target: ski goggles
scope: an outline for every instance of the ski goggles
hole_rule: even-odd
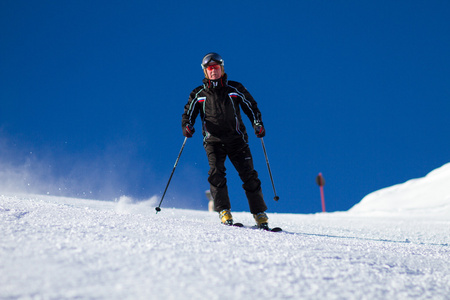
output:
[[[210,71],[217,69],[221,68],[220,67],[220,65],[216,64],[212,65],[208,65],[207,67],[204,68]]]
[[[219,54],[215,53],[208,53],[203,59],[201,64],[203,69],[207,68],[209,64],[213,62],[219,65],[223,65],[223,60],[221,56]]]

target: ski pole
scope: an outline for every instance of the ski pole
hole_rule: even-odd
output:
[[[268,157],[266,151],[265,145],[263,139],[264,138],[260,138],[261,140],[262,146],[266,161],[268,170],[270,177],[274,193],[274,200],[277,201],[279,200],[279,196],[277,196],[273,179],[272,174],[269,163]]]
[[[185,146],[187,139],[187,137],[185,137],[185,138],[179,153],[174,165],[173,169],[168,181],[161,199],[159,204],[155,209],[157,214],[160,210],[161,212],[161,208],[160,207],[165,195],[171,180],[178,163],[180,157]]]

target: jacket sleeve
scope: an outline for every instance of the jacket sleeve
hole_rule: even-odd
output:
[[[185,128],[188,124],[193,126],[195,123],[196,117],[197,117],[199,113],[198,96],[196,92],[195,93],[195,89],[190,95],[187,103],[184,108],[184,112],[182,115],[182,128]]]
[[[238,85],[238,89],[240,92],[241,96],[241,100],[240,104],[243,111],[248,117],[251,122],[253,127],[257,124],[263,125],[261,113],[258,107],[257,103],[252,96],[245,87],[241,84]]]

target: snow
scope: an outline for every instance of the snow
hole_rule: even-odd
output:
[[[162,207],[162,212],[155,214],[158,197],[139,202],[124,196],[116,202],[57,197],[45,195],[9,194],[0,195],[0,299],[410,299],[450,299],[450,240],[449,187],[450,165],[446,164],[423,178],[417,179],[370,194],[348,212],[322,213],[309,215],[291,214],[269,214],[270,224],[283,227],[284,232],[274,233],[245,228],[228,227],[221,225],[215,213]],[[234,219],[249,225],[254,224],[249,212],[233,212]]]
[[[449,220],[450,216],[450,162],[431,172],[423,178],[409,180],[405,183],[379,190],[364,197],[361,202],[349,210],[353,213],[364,213],[375,214],[373,213],[406,214],[416,216],[428,216],[432,218],[440,217]]]

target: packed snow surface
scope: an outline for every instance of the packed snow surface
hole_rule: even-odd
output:
[[[407,183],[379,193],[379,206],[375,205],[376,200],[364,200],[348,212],[324,213],[309,215],[287,214],[269,214],[271,225],[283,227],[284,232],[276,233],[221,225],[215,213],[162,207],[161,213],[155,214],[156,198],[137,202],[124,196],[117,202],[98,201],[35,195],[0,195],[0,299],[411,299],[450,299],[450,220],[448,212],[448,193],[445,200],[433,200],[419,193],[421,200],[408,196],[415,204],[404,210],[400,209],[398,195],[413,194],[411,187],[425,192],[427,185]],[[249,212],[233,212],[234,219],[250,226],[254,223]],[[428,176],[415,182],[429,180],[428,186],[434,186]],[[448,165],[439,172],[449,174]],[[426,214],[417,213],[419,206]]]

